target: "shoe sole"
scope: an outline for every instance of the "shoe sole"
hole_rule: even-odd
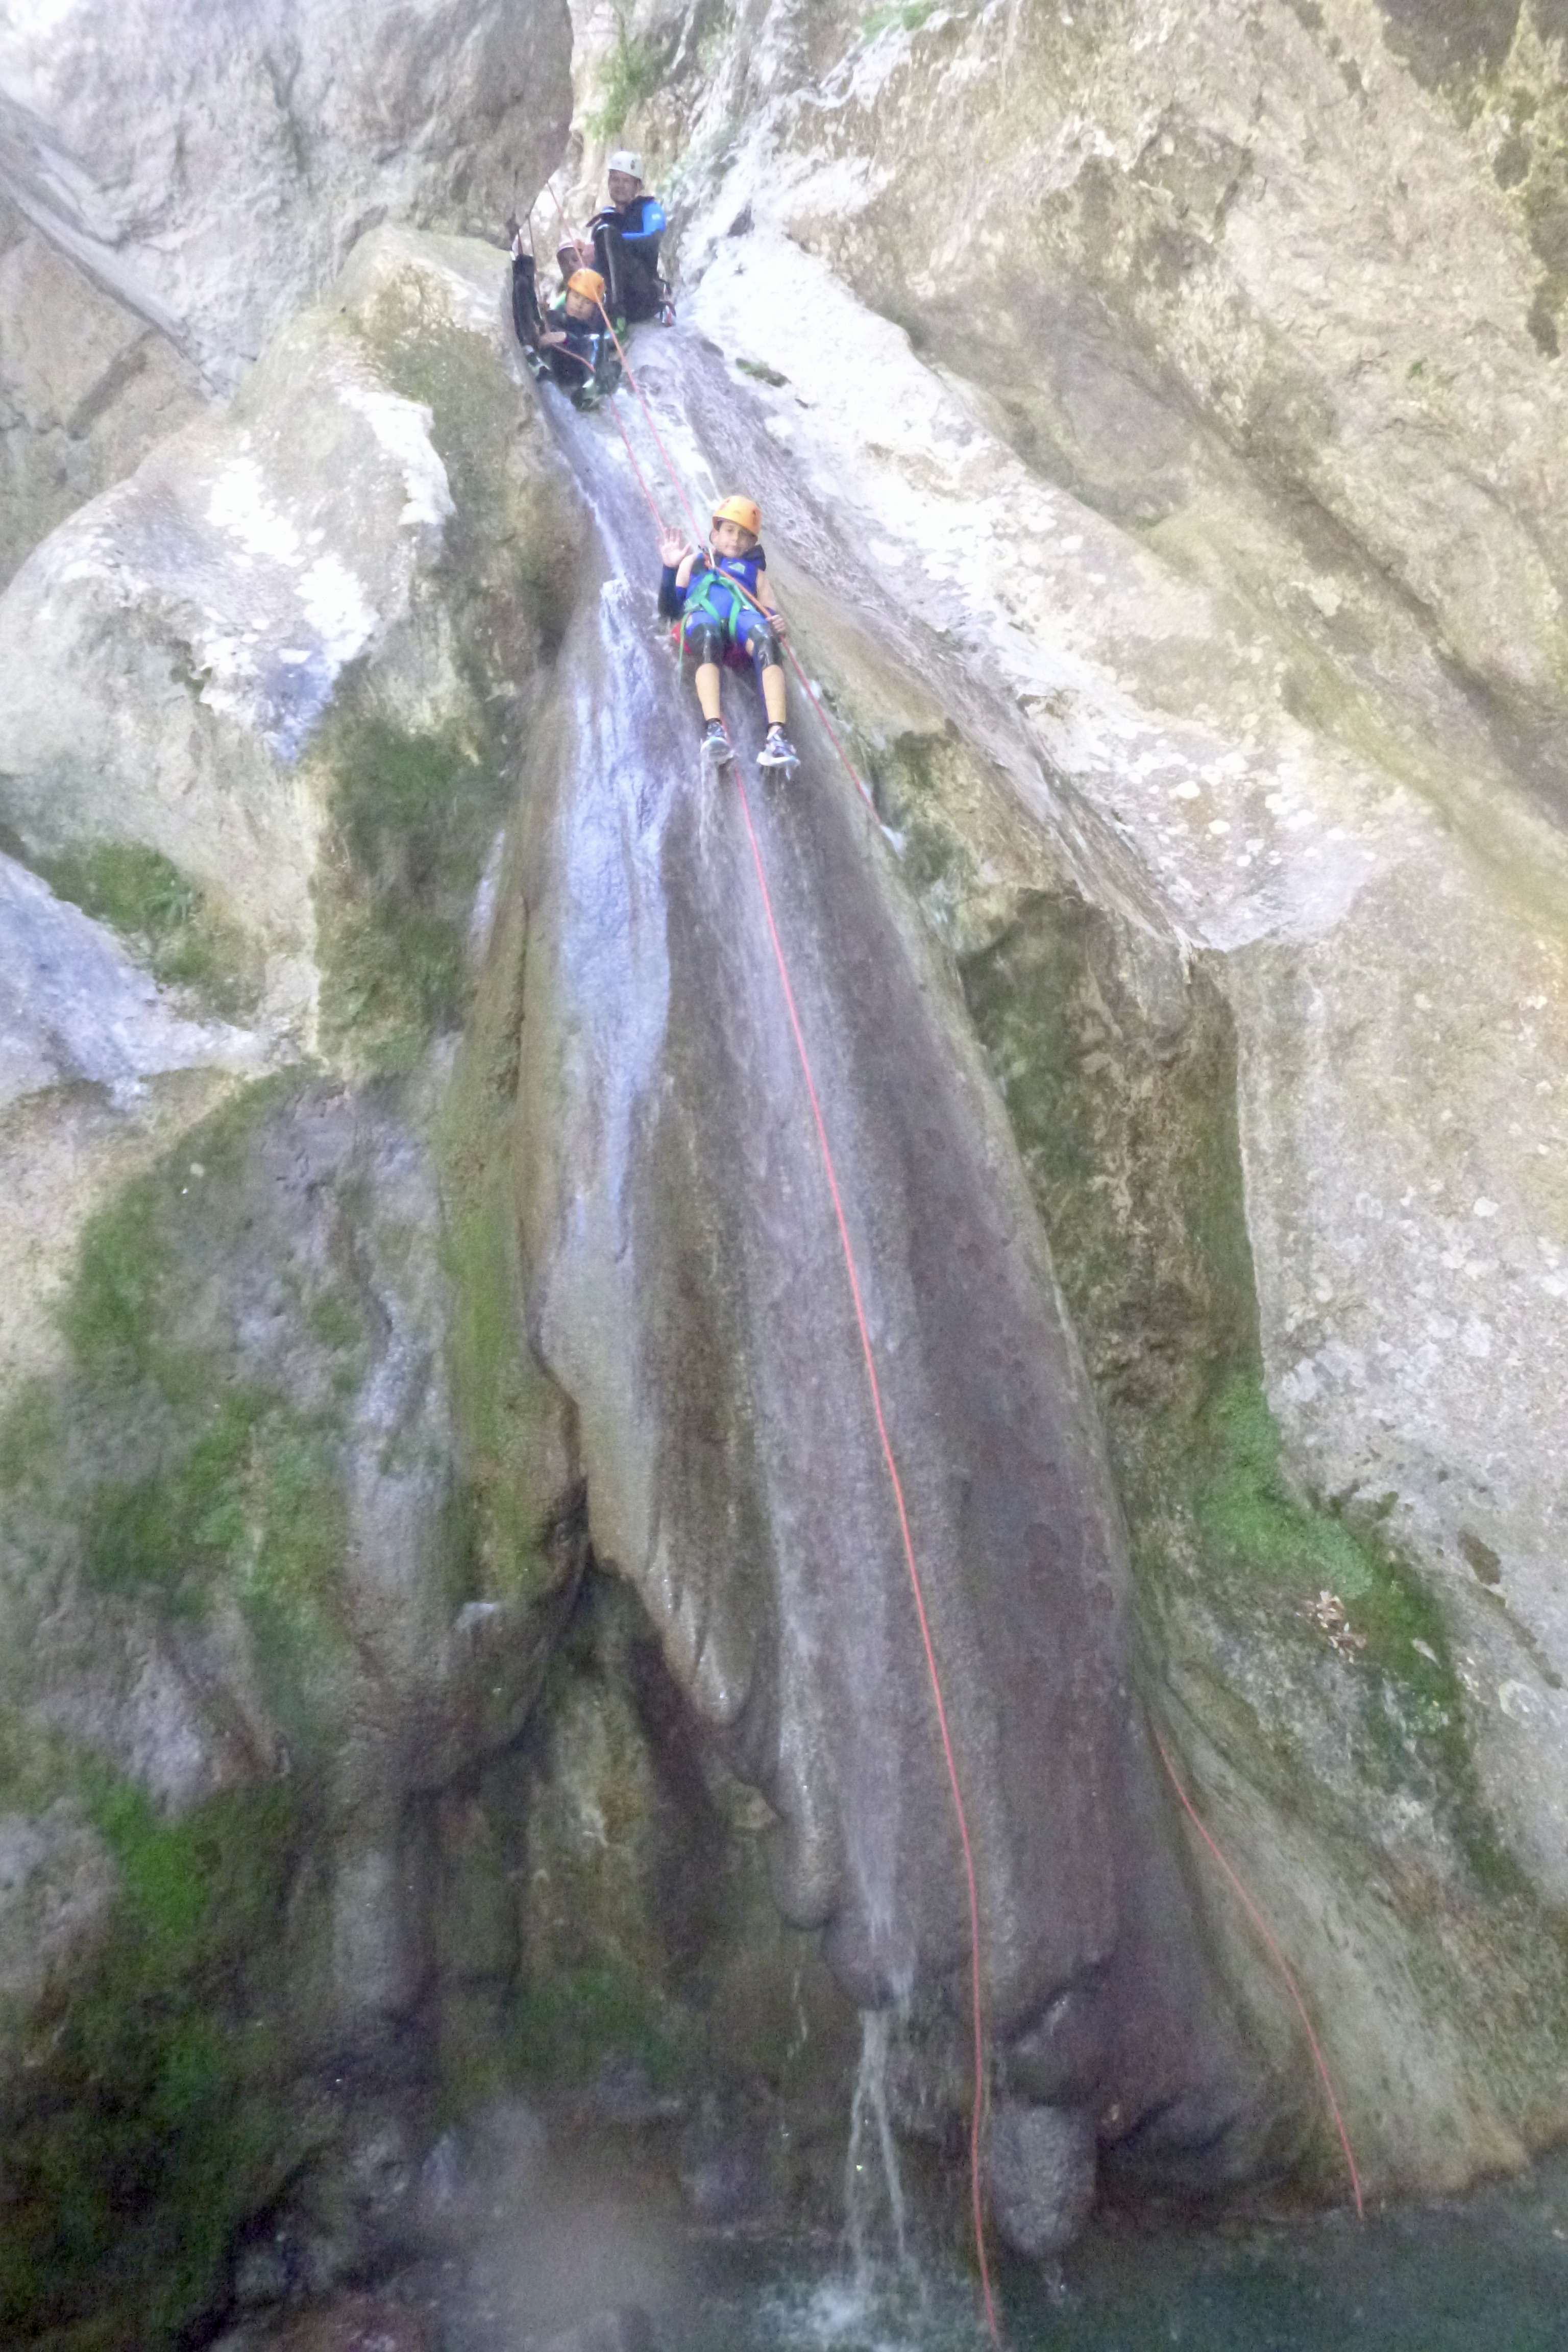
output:
[[[732,763],[734,753],[730,744],[710,745],[705,742],[702,747],[701,753],[704,763],[710,768],[717,768]]]
[[[761,768],[792,770],[799,766],[799,754],[793,753],[786,755],[770,755],[764,752],[758,755],[757,763]]]

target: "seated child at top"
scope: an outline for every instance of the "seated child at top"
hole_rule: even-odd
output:
[[[563,247],[560,257],[564,270],[572,263],[563,294],[542,317],[538,299],[533,257],[523,250],[521,230],[512,244],[512,302],[514,324],[531,373],[559,383],[580,408],[591,408],[616,388],[620,379],[619,362],[605,312],[605,286],[603,278],[594,268],[578,266],[578,248]]]

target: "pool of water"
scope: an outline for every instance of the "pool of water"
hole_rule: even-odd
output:
[[[1360,2224],[1347,2213],[1217,2231],[1103,2221],[1094,2226],[1053,2281],[1013,2265],[999,2275],[1005,2341],[1018,2352],[1568,2352],[1568,2158],[1554,2158],[1521,2182],[1485,2189],[1460,2201],[1388,2210]],[[968,2352],[985,2342],[970,2282],[891,2264],[861,2273],[780,2252],[724,2247],[709,2253],[700,2297],[683,2333],[681,2352]]]

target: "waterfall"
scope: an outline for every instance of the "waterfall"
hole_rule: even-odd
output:
[[[916,2276],[910,2252],[903,2186],[887,2104],[887,2070],[891,2019],[889,2011],[884,2009],[863,2011],[861,2053],[852,2097],[845,2181],[846,2222],[856,2282],[863,2290],[869,2290],[875,2263],[874,2240],[885,2219],[890,2230],[898,2267]]]

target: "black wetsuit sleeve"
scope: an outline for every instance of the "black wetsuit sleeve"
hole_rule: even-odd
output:
[[[678,567],[666,565],[663,570],[658,593],[658,612],[663,618],[671,619],[679,618],[686,602],[686,591],[677,585]]]

